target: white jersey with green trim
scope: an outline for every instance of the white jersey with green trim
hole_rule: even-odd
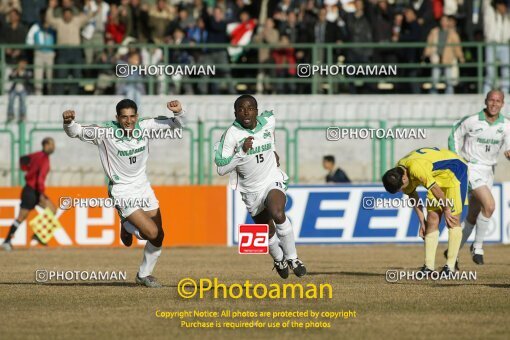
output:
[[[496,165],[500,150],[504,147],[504,150],[510,150],[510,120],[500,113],[498,118],[492,123],[487,121],[483,110],[480,112],[472,115],[466,116],[454,124],[453,128],[448,141],[449,149],[454,152],[460,155],[470,163],[479,165],[492,166]]]
[[[124,135],[118,122],[114,121],[109,122],[102,126],[84,126],[74,121],[69,124],[64,124],[64,130],[69,137],[78,138],[83,141],[98,146],[101,163],[105,173],[112,185],[141,185],[147,183],[146,167],[149,151],[149,141],[148,134],[138,134],[139,138],[119,137]],[[185,124],[184,110],[180,114],[173,117],[163,117],[144,119],[140,119],[134,127],[140,131],[147,130],[158,130],[182,128]]]
[[[218,174],[222,176],[230,172],[230,185],[233,189],[245,193],[254,193],[265,189],[268,184],[277,180],[284,182],[288,181],[288,177],[283,171],[278,168],[276,158],[274,153],[275,149],[274,133],[275,131],[275,119],[272,111],[265,111],[257,117],[257,126],[252,130],[243,128],[237,121],[223,133],[220,141],[215,146],[215,163],[217,167]],[[253,137],[253,147],[246,153],[243,151],[242,146],[246,138]]]

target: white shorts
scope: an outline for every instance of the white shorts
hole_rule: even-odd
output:
[[[469,187],[471,191],[485,185],[490,189],[492,189],[494,178],[494,167],[492,166],[483,165],[468,163],[469,179]]]
[[[135,211],[139,209],[146,211],[154,210],[159,208],[159,203],[149,182],[146,182],[142,184],[120,185],[113,185],[110,192],[110,196],[117,201],[125,204],[117,206],[116,207],[121,219],[125,219]]]
[[[265,203],[267,196],[271,190],[275,189],[279,190],[285,194],[287,187],[287,183],[282,180],[270,182],[265,189],[258,192],[252,193],[241,193],[242,198],[251,216],[256,216],[262,212],[266,207]]]

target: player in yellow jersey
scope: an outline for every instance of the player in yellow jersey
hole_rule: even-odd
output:
[[[388,192],[393,194],[401,191],[419,203],[413,207],[419,218],[420,224],[420,235],[425,241],[425,263],[422,268],[422,272],[432,272],[435,267],[435,257],[438,244],[439,232],[439,222],[444,215],[449,234],[448,243],[448,256],[446,264],[443,268],[444,272],[449,273],[456,270],[456,261],[462,237],[461,223],[460,219],[463,207],[467,203],[468,175],[467,163],[456,154],[446,149],[441,149],[434,147],[426,147],[413,151],[400,160],[395,168],[391,169],[385,173],[382,179],[385,188]],[[416,191],[419,184],[427,188],[427,219],[426,219]]]

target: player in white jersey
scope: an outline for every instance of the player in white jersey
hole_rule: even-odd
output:
[[[275,119],[272,112],[266,111],[258,115],[257,100],[251,95],[242,95],[235,102],[234,106],[236,119],[232,126],[225,131],[221,138],[220,142],[216,144],[215,158],[218,174],[222,176],[230,172],[230,184],[233,189],[239,190],[249,212],[256,224],[269,224],[269,252],[274,261],[274,265],[278,273],[282,278],[287,279],[289,272],[289,266],[298,277],[306,275],[306,269],[302,261],[298,259],[293,228],[290,221],[285,215],[286,193],[288,176],[279,168],[278,159],[275,150]]]
[[[485,101],[486,108],[480,112],[463,118],[455,124],[449,138],[449,149],[460,155],[468,161],[470,192],[468,214],[463,224],[463,234],[461,248],[470,235],[476,224],[475,240],[471,247],[472,260],[477,264],[483,264],[483,241],[492,215],[495,209],[495,201],[492,195],[491,190],[493,184],[494,172],[500,150],[503,148],[505,157],[510,160],[510,120],[500,113],[504,103],[504,93],[498,90],[492,90],[487,95]]]
[[[132,234],[139,239],[147,240],[144,250],[144,257],[136,278],[136,283],[153,288],[162,287],[151,274],[161,253],[161,248],[164,237],[159,203],[154,194],[146,175],[146,167],[149,151],[148,147],[150,132],[167,129],[178,129],[183,127],[185,123],[184,111],[179,101],[172,101],[167,104],[167,108],[174,113],[174,117],[160,117],[153,119],[139,119],[135,102],[129,99],[123,99],[116,106],[116,120],[106,124],[106,126],[83,126],[74,121],[76,115],[73,110],[63,112],[64,129],[67,135],[98,146],[101,163],[109,181],[108,190],[110,197],[123,205],[116,206],[121,218],[121,240],[128,248],[132,243]]]

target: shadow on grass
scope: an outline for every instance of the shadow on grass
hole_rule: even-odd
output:
[[[351,276],[385,276],[385,274],[383,273],[378,273],[358,272],[347,272],[341,271],[335,272],[329,271],[331,272],[310,272],[306,274],[310,276],[327,275],[335,275],[344,276],[342,275]]]
[[[48,283],[26,282],[0,282],[0,285],[29,285],[49,287],[110,287],[136,287],[145,288],[135,283],[129,282],[83,282],[55,283]],[[163,285],[163,288],[177,288],[177,285]]]

